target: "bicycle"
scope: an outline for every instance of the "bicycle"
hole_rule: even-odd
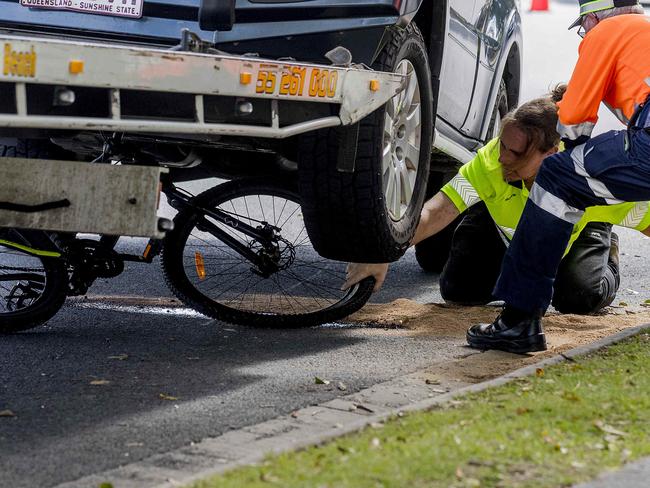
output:
[[[228,181],[195,196],[179,188],[169,178],[162,180],[162,190],[172,207],[178,210],[173,227],[162,240],[149,240],[142,255],[123,254],[115,250],[119,236],[102,236],[96,241],[75,235],[32,230],[0,229],[0,333],[10,333],[32,328],[44,323],[56,314],[69,296],[85,295],[97,278],[111,278],[123,273],[125,262],[150,263],[160,254],[164,277],[172,292],[185,304],[207,316],[227,322],[266,327],[306,327],[339,320],[361,308],[370,297],[374,284],[372,277],[345,291],[339,290],[345,274],[345,264],[319,257],[312,248],[302,220],[297,190],[285,181],[256,178]]]

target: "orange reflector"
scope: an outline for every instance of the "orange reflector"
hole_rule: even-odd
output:
[[[370,83],[369,89],[374,92],[378,91],[380,88],[380,84],[379,80],[371,80]]]
[[[252,74],[248,72],[244,72],[240,73],[240,84],[245,85],[250,84],[252,81]]]
[[[151,244],[147,244],[147,245],[143,253],[143,258],[147,259],[150,252],[152,248]]]
[[[196,251],[195,252],[195,265],[197,273],[198,276],[200,280],[204,280],[206,276],[203,256],[202,256],[200,252]]]
[[[78,60],[71,60],[69,63],[69,70],[70,74],[79,74],[83,72],[84,70],[84,61]]]

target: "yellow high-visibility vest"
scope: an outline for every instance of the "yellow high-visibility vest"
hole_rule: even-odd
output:
[[[530,192],[521,181],[519,185],[510,184],[503,179],[501,163],[499,162],[500,150],[499,138],[495,138],[479,150],[475,158],[461,167],[457,175],[440,190],[449,198],[461,213],[474,204],[480,201],[485,203],[490,214],[506,239],[511,240],[523,211]],[[567,248],[567,252],[586,225],[590,222],[604,222],[644,231],[650,224],[650,202],[627,202],[615,205],[591,207],[587,208],[581,220],[575,225]]]

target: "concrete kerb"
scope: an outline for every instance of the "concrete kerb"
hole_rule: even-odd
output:
[[[505,384],[517,379],[534,375],[536,370],[592,353],[636,335],[648,328],[649,324],[629,328],[611,336],[511,372],[497,378],[431,397],[431,387],[419,378],[420,391],[417,391],[413,378],[419,377],[417,372],[326,403],[301,409],[293,413],[251,426],[228,432],[218,437],[209,438],[171,452],[153,456],[144,460],[57,486],[56,488],[71,488],[97,486],[103,482],[111,482],[115,488],[177,488],[239,467],[261,462],[270,454],[277,454],[323,444],[338,437],[355,432],[406,412],[427,411],[461,396]],[[404,385],[408,386],[410,398],[398,406],[392,408],[368,402],[359,402],[365,391],[370,398],[388,397]],[[417,400],[412,401],[412,396],[420,396]]]

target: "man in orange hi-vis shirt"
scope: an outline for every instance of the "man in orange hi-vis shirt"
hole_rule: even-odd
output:
[[[579,58],[565,95],[560,103],[558,129],[567,149],[545,159],[532,188],[523,214],[505,257],[494,292],[496,298],[505,301],[505,308],[493,323],[473,325],[467,332],[467,342],[473,347],[522,353],[547,349],[541,319],[552,298],[554,280],[573,227],[580,220],[586,207],[650,200],[650,22],[637,0],[580,0],[580,17],[571,27],[580,26],[579,34],[584,37],[579,50]],[[626,130],[612,131],[590,138],[602,101],[628,126]]]

